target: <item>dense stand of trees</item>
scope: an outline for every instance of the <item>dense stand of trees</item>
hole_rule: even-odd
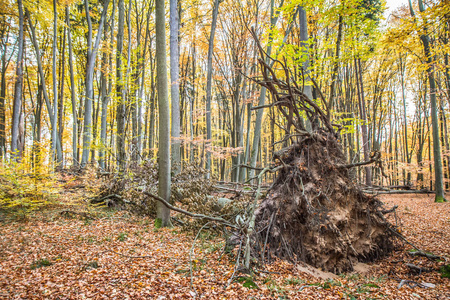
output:
[[[286,63],[293,70],[292,77],[316,103],[324,109],[330,122],[340,129],[340,137],[350,162],[369,160],[372,151],[381,151],[386,178],[378,168],[366,167],[355,171],[355,178],[366,185],[408,185],[436,190],[436,199],[441,201],[450,184],[448,125],[450,102],[450,82],[449,65],[450,5],[446,2],[413,0],[393,13],[388,20],[383,20],[384,2],[377,0],[349,0],[330,3],[323,1],[250,0],[246,1],[216,0],[207,2],[170,0],[167,10],[162,0],[95,0],[43,3],[25,0],[2,1],[0,22],[0,159],[5,163],[16,161],[34,166],[39,162],[56,168],[91,164],[105,170],[117,170],[121,173],[144,160],[160,157],[160,195],[167,200],[169,191],[171,159],[177,173],[184,161],[204,166],[210,175],[223,180],[244,182],[255,175],[256,170],[241,165],[256,167],[268,164],[274,153],[294,140],[291,124],[285,124],[286,115],[274,113],[269,95],[251,79],[258,74],[258,52],[251,34],[252,27],[269,55]],[[318,124],[307,110],[303,117],[307,131],[315,130]]]

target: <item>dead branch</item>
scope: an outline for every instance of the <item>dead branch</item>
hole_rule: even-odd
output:
[[[144,194],[151,197],[156,200],[160,201],[162,203],[167,207],[172,210],[175,211],[185,214],[191,217],[196,218],[203,219],[211,221],[218,222],[227,226],[232,227],[237,229],[239,228],[235,225],[220,217],[214,217],[206,215],[193,213],[174,206],[169,203],[162,198],[149,192],[143,191]]]
[[[434,270],[431,269],[422,267],[412,264],[408,263],[404,264],[413,271],[420,273],[425,272],[430,272]]]
[[[380,160],[381,156],[380,152],[375,152],[370,159],[370,160],[363,162],[349,164],[341,165],[337,165],[338,168],[350,168],[362,166],[371,164]]]
[[[431,191],[427,189],[417,190],[374,190],[364,189],[363,191],[364,193],[373,194],[432,194],[436,192],[432,191]]]
[[[438,255],[434,255],[433,253],[429,253],[422,251],[418,249],[416,249],[420,251],[416,251],[408,252],[409,255],[414,256],[420,256],[425,257],[432,260],[446,260],[446,258]]]

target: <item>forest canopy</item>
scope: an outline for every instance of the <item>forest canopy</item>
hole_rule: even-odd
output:
[[[305,95],[325,113],[327,122],[336,128],[348,163],[362,163],[379,152],[384,165],[355,168],[352,174],[357,182],[365,185],[436,191],[436,201],[445,201],[444,189],[448,189],[450,176],[448,126],[450,83],[448,60],[449,49],[450,5],[444,1],[409,1],[395,10],[385,19],[386,2],[378,0],[322,1],[171,1],[166,7],[162,1],[89,0],[81,1],[2,1],[0,24],[1,72],[0,99],[0,158],[4,166],[14,165],[18,172],[43,174],[69,168],[82,169],[89,165],[102,171],[122,173],[152,159],[160,164],[160,195],[170,199],[171,168],[177,173],[187,164],[196,164],[206,169],[206,176],[222,181],[245,182],[254,177],[257,170],[269,165],[278,152],[292,142],[288,115],[277,111],[273,95],[256,82],[262,78],[257,43],[261,43],[269,67],[277,60],[288,66],[292,83],[301,86]],[[323,125],[306,105],[298,116],[310,133]],[[272,75],[281,76],[283,68],[275,68]]]

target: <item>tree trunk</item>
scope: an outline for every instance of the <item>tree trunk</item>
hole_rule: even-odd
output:
[[[170,56],[171,98],[172,126],[171,130],[172,140],[172,156],[175,174],[180,171],[181,158],[180,147],[180,106],[179,83],[179,16],[177,8],[178,4],[178,0],[170,0]]]
[[[420,36],[423,46],[425,56],[427,60],[427,70],[430,89],[430,100],[431,108],[432,126],[433,144],[435,183],[435,202],[447,202],[444,196],[443,175],[443,170],[441,154],[441,148],[439,134],[439,127],[438,112],[436,95],[435,70],[434,72],[433,57],[430,48],[430,39],[427,32],[426,24],[424,29],[425,33]],[[422,0],[418,0],[419,8],[420,12],[424,12],[425,10]],[[409,1],[411,16],[415,18],[415,15],[412,6],[411,0]]]
[[[70,74],[71,92],[72,114],[73,123],[72,126],[72,149],[73,165],[79,165],[79,160],[77,150],[78,141],[77,132],[78,131],[77,126],[77,121],[78,117],[77,116],[76,100],[75,87],[76,89],[74,77],[73,60],[73,54],[72,41],[70,21],[69,8],[70,7],[66,6],[66,20],[68,35],[69,61],[69,70]]]
[[[258,158],[260,140],[261,136],[261,129],[262,121],[264,110],[259,108],[257,111],[254,130],[253,139],[253,145],[252,150],[250,154],[251,161],[250,165],[253,167],[250,171],[250,178],[253,178],[255,175],[255,169]],[[278,14],[276,15],[274,3],[274,0],[271,0],[270,13],[270,29],[272,30],[276,24],[278,19]],[[266,88],[261,86],[259,99],[258,106],[262,106],[265,105],[266,93]],[[269,42],[266,51],[269,57],[271,55],[272,47],[272,43],[273,37],[271,34],[269,37]],[[281,7],[284,1],[282,1],[279,7]]]
[[[328,105],[327,110],[327,114],[329,120],[331,116],[332,107],[333,105],[336,92],[336,81],[339,69],[340,46],[341,44],[343,28],[343,19],[342,15],[339,15],[338,22],[338,30],[336,42],[336,46],[335,55],[333,63],[333,68],[331,76],[331,80],[330,93]]]
[[[361,60],[360,58],[356,59],[355,57],[355,66],[358,92],[360,115],[362,121],[361,128],[363,147],[364,160],[367,161],[370,159],[370,152],[367,123],[366,109],[366,105],[365,101],[363,80],[362,75]],[[365,168],[365,184],[370,187],[372,184],[371,167],[367,166]]]
[[[59,164],[62,163],[62,156],[57,155],[62,153],[62,151],[59,153],[56,150],[56,141],[59,140],[57,133],[58,107],[58,96],[57,75],[56,70],[57,48],[57,4],[56,0],[53,0],[54,19],[53,22],[53,36],[52,59],[52,66],[53,88],[53,114],[54,116],[52,124],[52,152],[53,160],[55,164],[55,167],[59,167]]]
[[[215,0],[214,5],[212,19],[211,30],[209,40],[208,52],[207,63],[207,76],[206,99],[206,128],[207,132],[206,139],[206,162],[207,178],[210,178],[211,168],[211,144],[212,134],[211,121],[211,117],[212,79],[212,63],[214,43],[214,38],[216,26],[220,0]]]
[[[6,88],[6,74],[7,70],[10,60],[7,60],[6,55],[7,48],[9,39],[9,33],[6,34],[6,41],[5,38],[6,26],[2,28],[0,39],[3,43],[1,58],[1,71],[0,94],[0,161],[3,160],[6,153],[6,136],[5,125],[6,119],[5,112]],[[3,22],[7,22],[4,16],[3,18]]]
[[[125,125],[126,111],[124,95],[124,88],[122,66],[123,39],[124,37],[124,17],[125,13],[124,0],[119,0],[118,5],[118,24],[116,58],[116,95],[118,103],[117,104],[117,111],[116,115],[117,121],[117,141],[116,145],[117,149],[117,162],[120,174],[125,170],[126,157],[125,148]]]
[[[88,0],[85,0],[85,11],[88,24],[88,37],[87,62],[85,84],[86,87],[84,119],[83,148],[81,164],[83,168],[87,164],[89,157],[91,139],[92,113],[92,103],[94,96],[93,84],[94,82],[94,68],[97,54],[102,34],[107,12],[109,4],[109,0],[105,0],[103,7],[103,9],[99,23],[97,34],[94,45],[92,45],[92,25],[89,10],[89,4]]]
[[[155,13],[156,45],[157,75],[157,85],[159,109],[159,179],[158,192],[159,196],[170,203],[171,174],[170,146],[170,112],[168,95],[167,76],[166,51],[165,26],[165,5],[164,0],[156,0]],[[163,227],[171,226],[170,215],[170,210],[165,205],[158,201],[157,206],[157,217],[160,221],[160,225]]]
[[[107,146],[107,120],[108,104],[110,100],[111,96],[112,88],[112,79],[109,75],[108,83],[108,87],[106,90],[106,78],[107,74],[104,74],[104,82],[102,82],[102,95],[101,118],[100,141],[99,162],[100,168],[105,169],[106,167],[105,158],[105,150]],[[103,53],[102,60],[102,65],[103,63],[107,64],[106,59],[108,59],[109,72],[112,72],[112,54],[114,38],[114,26],[115,14],[116,2],[117,1],[113,0],[113,5],[110,23],[110,40],[108,49],[109,53],[108,58],[106,56],[106,52]],[[104,72],[103,67],[101,72]]]
[[[21,109],[22,107],[23,80],[23,66],[24,36],[23,32],[24,24],[24,17],[23,13],[22,0],[18,0],[19,22],[18,50],[17,56],[16,69],[16,76],[14,97],[13,112],[12,125],[11,148],[11,155],[15,160],[20,161],[22,156],[22,151],[19,147],[20,134],[19,131],[21,115],[23,113]]]
[[[47,109],[49,116],[50,122],[52,125],[52,131],[57,129],[53,126],[55,117],[53,111],[49,98],[46,87],[44,71],[42,65],[40,50],[37,41],[35,32],[35,28],[32,23],[29,12],[25,7],[25,14],[28,21],[28,27],[31,33],[31,37],[35,51],[36,55],[36,60],[38,67],[39,75],[41,79],[42,85],[42,90],[46,104]],[[60,139],[56,137],[56,148],[58,157],[62,157],[62,153]]]

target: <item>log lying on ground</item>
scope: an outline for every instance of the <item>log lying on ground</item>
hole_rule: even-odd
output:
[[[427,189],[415,190],[378,190],[364,189],[363,192],[369,194],[434,194],[434,191],[431,191]]]

